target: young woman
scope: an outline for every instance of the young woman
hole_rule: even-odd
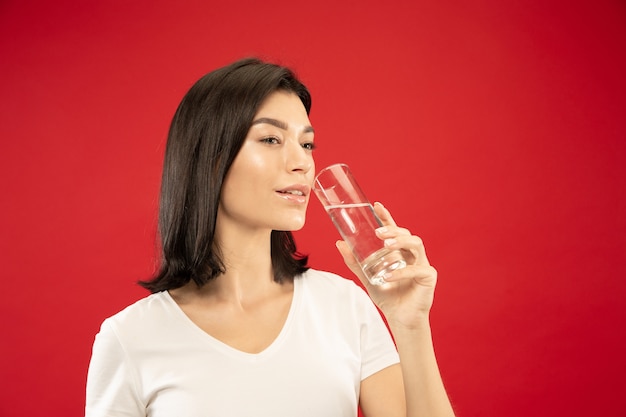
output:
[[[433,349],[428,317],[436,281],[436,271],[429,265],[421,240],[396,224],[388,211],[379,202],[374,207],[384,226],[376,232],[388,247],[404,250],[409,266],[391,273],[384,286],[370,286],[343,241],[336,244],[347,265],[365,285],[370,297],[350,280],[306,267],[307,258],[298,254],[291,232],[303,227],[314,176],[314,131],[307,117],[312,103],[306,87],[286,68],[248,58],[207,74],[192,87],[179,105],[170,129],[164,163],[159,220],[163,264],[155,278],[141,284],[153,293],[105,321],[95,341],[87,381],[86,416],[213,417],[268,416],[355,417],[359,404],[366,417],[449,416],[454,415],[441,380]],[[395,345],[372,301],[383,311],[395,340]]]

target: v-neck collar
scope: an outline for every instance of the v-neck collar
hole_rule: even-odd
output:
[[[294,288],[290,307],[284,324],[279,333],[269,346],[260,352],[256,353],[250,353],[239,350],[216,338],[201,328],[190,319],[169,293],[168,291],[163,291],[161,294],[167,306],[172,312],[172,314],[179,318],[189,330],[195,334],[195,336],[214,349],[216,349],[225,354],[245,360],[250,361],[259,361],[266,357],[270,356],[280,347],[289,331],[300,304],[302,287],[301,277],[294,277]]]

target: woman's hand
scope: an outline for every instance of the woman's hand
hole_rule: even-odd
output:
[[[381,393],[390,388],[396,392],[400,385],[403,389],[407,416],[453,417],[454,413],[440,375],[434,351],[428,317],[433,300],[437,277],[437,272],[428,262],[422,240],[405,229],[397,226],[389,212],[380,203],[376,203],[373,208],[383,224],[377,231],[378,237],[382,239],[387,248],[401,250],[408,264],[405,268],[393,271],[385,277],[386,283],[380,286],[370,284],[364,275],[346,243],[340,240],[336,244],[347,265],[359,278],[365,286],[371,298],[384,314],[395,341],[400,358],[400,376],[391,374],[395,368],[390,367],[371,376],[363,381],[361,387],[361,403],[367,415],[389,415],[387,403],[381,402]]]
[[[377,235],[384,243],[387,248],[400,250],[407,261],[407,267],[393,271],[384,277],[387,283],[379,286],[370,284],[347,245],[344,241],[338,241],[337,246],[346,264],[359,278],[366,288],[371,298],[384,314],[390,326],[410,329],[422,326],[427,322],[430,309],[432,305],[437,278],[437,272],[428,262],[422,240],[417,236],[413,235],[406,229],[398,227],[387,209],[380,203],[374,203],[374,210],[384,226],[376,230]]]

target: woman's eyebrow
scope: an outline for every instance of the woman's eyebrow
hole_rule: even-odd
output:
[[[282,121],[276,119],[264,117],[257,119],[252,122],[252,125],[263,124],[269,124],[279,128],[283,130],[288,130],[288,124]],[[312,126],[306,126],[304,129],[304,133],[314,133],[314,130]]]

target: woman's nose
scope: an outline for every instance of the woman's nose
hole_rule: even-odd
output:
[[[313,163],[313,159],[311,154],[309,150],[305,149],[298,141],[294,143],[290,143],[290,146],[288,146],[287,159],[287,166],[290,171],[301,171],[305,173],[311,170]]]

